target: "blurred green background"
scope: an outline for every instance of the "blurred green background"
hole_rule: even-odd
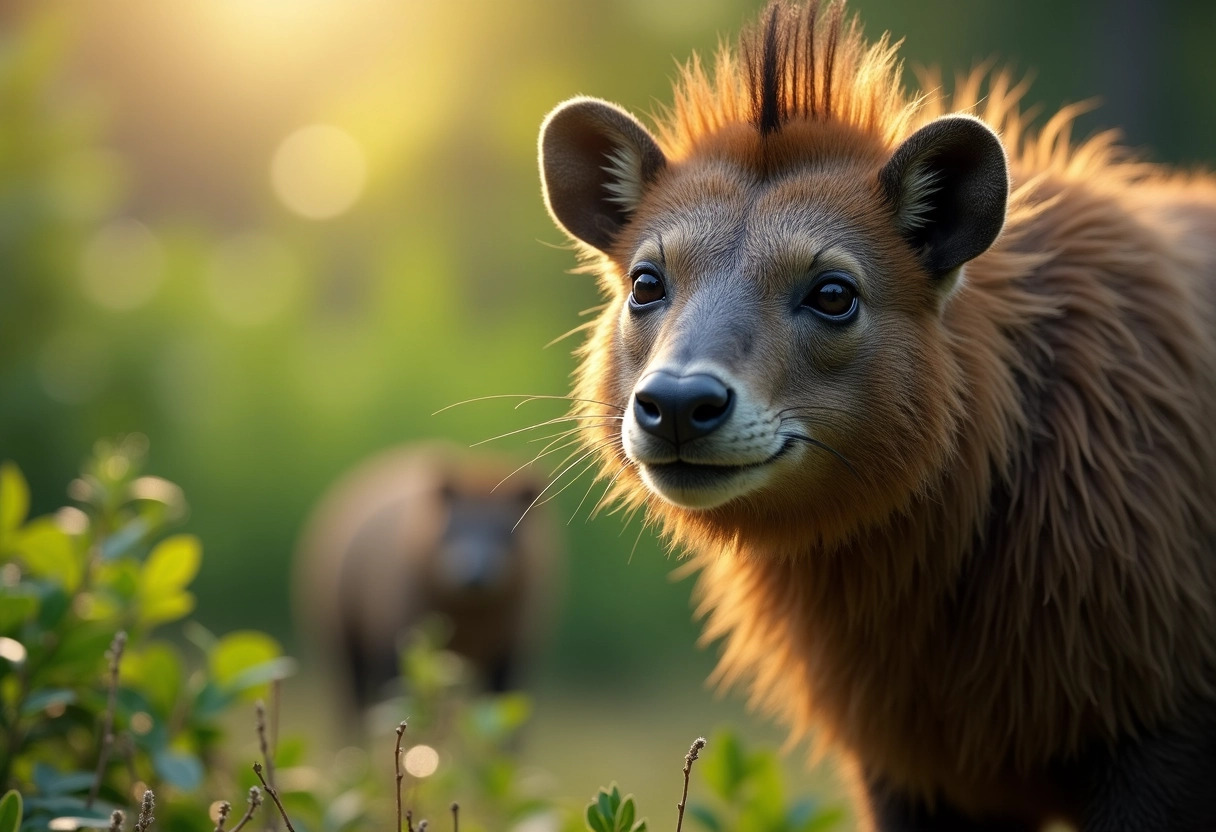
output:
[[[205,541],[206,559],[197,586],[200,619],[215,630],[261,627],[292,645],[287,575],[294,541],[306,512],[334,477],[367,454],[405,440],[440,435],[469,443],[562,412],[559,406],[482,402],[430,415],[451,402],[497,393],[565,393],[574,340],[543,348],[597,302],[591,278],[565,274],[575,261],[543,210],[535,166],[536,128],[550,107],[576,92],[602,96],[643,114],[667,100],[676,63],[733,35],[763,5],[757,0],[604,0],[509,2],[498,0],[109,0],[103,3],[0,2],[0,455],[17,461],[31,482],[35,513],[63,503],[63,488],[98,437],[139,430],[151,437],[151,471],[181,483],[192,505],[188,527]],[[939,64],[950,74],[991,56],[1036,76],[1029,99],[1049,113],[1062,104],[1098,96],[1103,106],[1081,119],[1079,133],[1116,125],[1152,159],[1192,165],[1216,158],[1216,4],[1210,2],[855,0],[868,32],[902,35],[908,64]],[[537,664],[541,701],[570,704],[570,722],[597,701],[656,738],[648,753],[670,752],[672,773],[704,714],[740,720],[738,704],[713,705],[701,682],[714,656],[695,647],[686,583],[668,580],[673,564],[647,532],[630,559],[637,531],[611,516],[584,523],[585,510],[569,527],[568,587],[559,623]],[[572,515],[584,489],[577,484],[560,496],[558,516]],[[536,447],[515,436],[494,445],[521,455]],[[625,755],[632,736],[627,725],[616,741]]]

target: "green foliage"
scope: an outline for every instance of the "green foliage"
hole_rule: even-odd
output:
[[[0,800],[0,832],[17,832],[21,825],[23,809],[21,795],[15,790],[9,790]]]
[[[593,832],[646,832],[646,823],[645,819],[634,822],[636,811],[632,795],[622,797],[616,784],[614,782],[609,789],[601,789],[596,798],[589,803],[584,811],[587,828]]]
[[[823,832],[837,826],[844,814],[839,808],[822,807],[814,800],[803,799],[788,803],[777,755],[771,750],[747,751],[733,733],[724,730],[709,741],[698,770],[713,799],[712,803],[691,802],[688,812],[708,832]]]
[[[194,536],[164,534],[187,510],[179,488],[163,480],[139,474],[147,442],[136,435],[117,442],[98,442],[95,454],[68,490],[77,503],[47,517],[28,518],[28,491],[19,470],[9,462],[0,466],[0,564],[0,730],[4,744],[0,759],[0,787],[13,787],[26,796],[21,829],[44,828],[53,818],[76,818],[78,825],[108,825],[110,812],[127,805],[148,786],[160,795],[160,816],[187,818],[185,828],[208,828],[207,805],[198,795],[208,780],[207,766],[217,758],[222,735],[219,719],[229,706],[265,691],[267,683],[289,675],[293,668],[274,639],[259,633],[239,632],[216,638],[196,625],[184,647],[163,629],[192,612],[195,600],[188,589],[201,564],[202,546]],[[0,821],[9,822],[14,810],[7,798],[0,805]]]

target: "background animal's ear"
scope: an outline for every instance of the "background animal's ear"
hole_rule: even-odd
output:
[[[956,115],[938,118],[916,132],[899,146],[879,174],[880,184],[895,208],[898,228],[918,254],[926,269],[936,277],[946,275],[988,249],[998,236],[1005,221],[1009,184],[1006,156],[998,137],[984,124],[973,117]]]
[[[651,135],[635,118],[616,106],[596,99],[576,98],[559,105],[544,121],[540,135],[540,167],[547,207],[557,223],[574,237],[602,251],[609,247],[636,207],[646,186],[666,164],[666,159]]]

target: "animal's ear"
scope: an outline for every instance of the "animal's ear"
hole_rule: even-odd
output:
[[[1009,179],[1005,152],[998,138],[984,123],[970,116],[955,115],[939,118],[918,130],[897,148],[879,174],[880,184],[895,209],[897,225],[928,271],[936,277],[945,276],[988,249],[1000,233],[1005,220],[1009,187]]]
[[[633,117],[619,107],[597,99],[575,98],[560,105],[546,118],[541,128],[539,144],[540,166],[546,204],[555,221],[572,236],[602,251],[609,247],[636,207],[646,187],[666,164],[665,157],[650,133]]]

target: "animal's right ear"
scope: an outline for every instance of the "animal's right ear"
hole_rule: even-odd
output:
[[[880,183],[895,210],[897,226],[929,272],[938,278],[955,272],[960,266],[987,250],[999,235],[1005,220],[1009,188],[1009,177],[1005,152],[998,137],[979,119],[962,115],[940,117],[918,130],[896,149],[879,174]]]
[[[548,115],[541,128],[539,144],[540,168],[546,204],[554,220],[570,235],[602,251],[610,247],[638,204],[645,189],[666,164],[666,158],[649,132],[633,117],[622,109],[605,101],[589,98],[575,98],[560,105]]]

